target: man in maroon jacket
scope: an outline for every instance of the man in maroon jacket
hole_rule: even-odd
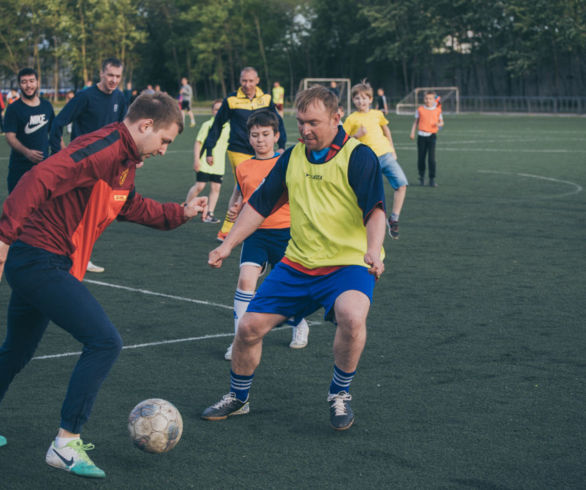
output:
[[[0,224],[0,278],[4,269],[12,292],[8,309],[7,336],[0,350],[0,401],[14,377],[30,360],[50,320],[54,322],[83,344],[83,351],[73,371],[61,412],[61,424],[56,438],[47,451],[46,463],[84,477],[103,478],[106,474],[93,463],[86,453],[94,445],[83,443],[80,437],[81,427],[88,419],[98,391],[122,348],[120,335],[99,304],[81,282],[95,242],[107,225],[115,219],[130,221],[163,230],[168,230],[178,227],[200,212],[207,215],[207,198],[196,198],[183,205],[172,203],[162,204],[141,196],[134,189],[135,172],[149,156],[164,155],[168,146],[183,129],[183,116],[175,101],[165,94],[141,95],[130,108],[124,120],[78,138],[66,148],[36,166],[24,176],[4,203]]]

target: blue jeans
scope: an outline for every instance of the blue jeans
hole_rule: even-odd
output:
[[[401,187],[408,185],[408,181],[404,172],[398,162],[393,157],[392,153],[386,153],[377,157],[383,174],[388,180],[393,189],[396,190]]]
[[[99,304],[82,283],[70,274],[71,262],[68,256],[58,255],[17,241],[11,246],[5,268],[6,279],[13,290],[8,307],[6,339],[0,349],[0,399],[1,401],[14,377],[31,359],[50,321],[64,329],[83,345],[82,353],[73,371],[61,412],[61,428],[79,434],[84,423],[88,420],[99,389],[122,349],[122,338]]]

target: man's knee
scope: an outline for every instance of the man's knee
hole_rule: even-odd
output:
[[[246,313],[239,322],[237,333],[238,337],[246,344],[254,344],[262,340],[263,337],[270,331],[272,327],[279,323],[277,320],[273,320],[272,315],[265,315],[257,313]]]

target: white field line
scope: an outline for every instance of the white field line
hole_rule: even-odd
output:
[[[496,152],[519,153],[552,153],[556,154],[558,153],[571,154],[575,153],[577,154],[586,153],[586,150],[555,149],[514,149],[492,148],[476,148],[478,147],[469,148],[451,147],[443,145],[437,147],[437,151],[468,152],[480,153],[487,152]],[[417,147],[414,145],[412,146],[396,146],[396,149],[401,151],[406,150],[417,151]]]
[[[233,307],[216,303],[200,300],[150,291],[145,289],[133,288],[94,280],[84,279],[84,282],[119,289],[172,299],[180,301],[184,301],[208,306],[217,307],[224,309],[233,310]],[[135,349],[169,344],[180,343],[224,337],[231,337],[235,334],[232,332],[228,333],[212,334],[201,336],[167,340],[123,346],[123,350]],[[41,360],[75,356],[79,356],[81,351],[77,352],[70,352],[48,355],[34,357],[33,360]],[[272,330],[273,331],[287,329],[292,327],[288,325],[283,325]],[[307,321],[311,325],[317,325],[322,322],[317,321]]]
[[[557,197],[566,196],[575,194],[580,193],[583,189],[583,187],[576,183],[559,179],[537,175],[522,173],[505,172],[501,171],[482,170],[478,170],[479,173],[499,174],[510,175],[517,175],[517,176],[533,178],[568,185],[575,188],[574,190],[563,194],[557,195]]]

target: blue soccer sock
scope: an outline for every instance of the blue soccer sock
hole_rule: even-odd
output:
[[[349,373],[344,372],[335,365],[334,366],[334,371],[332,381],[330,385],[329,392],[331,394],[337,394],[342,391],[348,392],[351,383],[356,371]]]
[[[233,392],[240,401],[246,401],[248,397],[249,391],[251,387],[254,376],[254,374],[247,376],[243,375],[239,375],[230,370],[231,377],[230,388],[230,392]]]

